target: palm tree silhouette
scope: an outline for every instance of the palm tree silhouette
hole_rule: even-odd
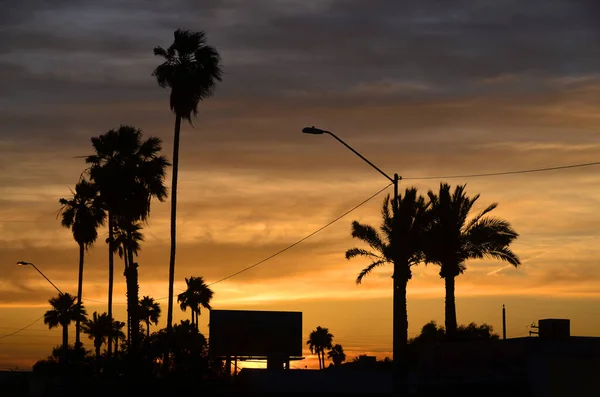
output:
[[[96,358],[99,359],[101,346],[111,337],[112,330],[110,318],[109,318],[107,313],[103,313],[100,315],[94,311],[92,319],[87,319],[83,324],[83,332],[86,333],[93,342],[95,350]]]
[[[144,296],[140,301],[140,317],[146,324],[146,329],[147,337],[151,336],[150,335],[150,324],[151,322],[157,325],[161,313],[161,309],[159,303],[154,301],[154,299],[148,296]]]
[[[120,259],[123,259],[125,270],[128,266],[128,252],[131,251],[135,257],[141,249],[140,242],[144,242],[144,237],[141,231],[143,228],[141,222],[136,222],[131,225],[126,224],[122,218],[114,221],[113,236],[113,242],[111,245],[113,253],[117,253]],[[105,243],[110,244],[108,237]]]
[[[113,239],[112,244],[107,237],[106,243],[112,248],[113,252],[118,254],[120,258],[124,260],[124,276],[127,277],[128,261],[128,253],[132,252],[134,256],[138,256],[138,251],[141,250],[140,242],[144,241],[144,237],[141,232],[142,226],[140,222],[136,222],[130,225],[121,217],[114,221],[114,228],[112,236]],[[131,324],[131,318],[128,312],[127,321],[127,341],[130,342]]]
[[[516,267],[521,264],[519,258],[509,249],[509,245],[519,236],[507,221],[499,218],[485,216],[497,207],[497,203],[493,203],[468,221],[469,213],[480,196],[468,197],[465,191],[465,185],[457,186],[452,194],[450,185],[441,182],[438,195],[432,191],[428,192],[431,204],[432,223],[427,233],[425,254],[427,263],[432,263],[440,266],[440,277],[444,278],[446,291],[445,306],[445,325],[447,338],[451,340],[455,338],[457,327],[455,296],[455,278],[466,270],[466,260],[473,259],[492,258],[502,260]]]
[[[333,362],[335,366],[338,366],[342,364],[346,359],[346,355],[344,352],[343,347],[339,344],[335,344],[332,348],[328,353],[328,358],[330,358]]]
[[[428,206],[422,196],[418,196],[416,188],[407,188],[404,195],[399,197],[397,216],[393,216],[390,206],[390,196],[388,195],[384,200],[382,211],[383,222],[380,228],[383,235],[379,234],[373,226],[361,224],[355,220],[352,224],[352,236],[361,240],[368,244],[372,251],[360,248],[352,248],[346,251],[346,258],[364,257],[372,262],[360,272],[356,280],[357,285],[361,283],[364,277],[377,267],[390,263],[394,264],[394,269],[400,269],[400,273],[392,275],[394,287],[399,291],[396,295],[398,301],[393,304],[401,310],[401,315],[394,319],[398,323],[394,324],[398,346],[402,347],[406,346],[408,335],[408,322],[406,302],[406,291],[408,282],[412,277],[411,267],[423,261],[422,246],[423,234],[428,222]]]
[[[112,322],[112,326],[109,340],[114,338],[115,342],[115,353],[119,352],[118,351],[119,341],[124,341],[126,337],[125,333],[122,331],[126,324],[123,322],[114,320]]]
[[[108,211],[109,235],[109,293],[108,316],[112,319],[112,295],[114,276],[113,245],[115,224],[124,224],[129,240],[132,241],[136,222],[146,221],[150,213],[150,205],[152,197],[164,201],[167,196],[167,190],[164,184],[165,170],[169,164],[164,156],[160,155],[162,141],[154,136],[142,141],[142,131],[132,126],[123,125],[91,140],[96,154],[86,157],[86,162],[91,165],[89,172],[90,178],[99,188],[101,198]],[[139,317],[137,313],[139,294],[137,263],[133,261],[134,253],[132,247],[125,247],[124,253],[127,257],[127,267],[125,271],[127,287],[127,310],[131,320],[130,332],[133,350],[135,354],[140,343]],[[112,347],[112,339],[109,339],[108,350],[110,356]]]
[[[191,324],[196,326],[198,329],[198,315],[199,317],[201,307],[211,310],[210,302],[212,299],[214,292],[207,286],[202,277],[192,277],[194,276],[185,279],[187,285],[187,289],[178,295],[178,302],[182,311],[186,311],[188,307],[191,309]]]
[[[85,321],[86,317],[86,312],[84,306],[76,303],[76,298],[68,293],[60,293],[57,297],[53,297],[49,301],[52,308],[44,314],[44,323],[51,329],[60,325],[63,329],[62,336],[62,348],[65,353],[68,349],[68,327],[71,323],[71,322],[79,320],[81,322]]]
[[[178,29],[174,33],[174,41],[171,46],[166,49],[159,46],[154,48],[154,54],[163,57],[164,61],[152,72],[161,88],[171,87],[170,106],[175,115],[173,150],[173,162],[171,196],[171,244],[169,268],[169,289],[167,321],[167,335],[171,334],[172,327],[176,241],[176,221],[177,187],[179,164],[179,146],[181,123],[182,119],[191,122],[191,118],[197,115],[199,102],[211,96],[217,84],[221,79],[220,55],[215,48],[207,44],[205,32],[193,32]],[[168,355],[165,351],[165,366]]]
[[[307,344],[309,347],[311,354],[317,354],[319,362],[319,369],[325,368],[325,349],[332,349],[332,343],[333,335],[329,332],[328,328],[323,328],[319,326],[314,330],[310,332]]]
[[[61,205],[59,212],[62,226],[66,228],[71,228],[73,236],[79,247],[79,270],[77,300],[78,304],[82,304],[82,293],[84,261],[85,251],[92,247],[98,236],[98,227],[104,225],[105,217],[106,216],[99,200],[99,193],[96,186],[83,178],[76,186],[72,196],[68,199],[62,198],[58,201]],[[80,321],[76,318],[76,340],[75,345],[79,347],[80,341]]]

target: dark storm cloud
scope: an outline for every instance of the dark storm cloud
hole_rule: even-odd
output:
[[[132,88],[123,77],[151,71],[152,60],[151,49],[156,44],[169,45],[172,30],[178,27],[206,29],[210,40],[222,51],[227,76],[220,90],[222,95],[239,96],[284,95],[300,91],[314,95],[327,91],[344,91],[356,86],[387,81],[399,83],[398,91],[412,95],[438,95],[448,89],[455,93],[475,88],[468,87],[481,79],[510,74],[525,75],[527,80],[518,82],[518,86],[534,84],[539,77],[585,74],[599,69],[600,61],[594,46],[599,36],[597,24],[598,8],[594,1],[538,0],[523,2],[512,0],[477,1],[469,0],[454,2],[452,7],[437,1],[402,2],[386,1],[367,2],[338,0],[311,6],[295,1],[220,1],[198,2],[184,1],[169,3],[158,1],[144,3],[111,1],[101,3],[86,1],[37,2],[10,6],[15,22],[6,24],[0,52],[19,65],[68,77],[73,71],[65,67],[71,63],[75,69],[91,69],[80,82],[83,90],[88,80],[122,83],[122,91]],[[52,62],[45,59],[36,65],[35,51],[61,58]],[[9,77],[15,71],[8,70],[5,76]],[[121,93],[119,87],[114,87],[115,94]],[[25,88],[36,85],[23,82]],[[499,88],[487,86],[485,91]]]

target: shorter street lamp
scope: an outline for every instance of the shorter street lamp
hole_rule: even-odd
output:
[[[18,266],[31,266],[45,278],[61,295],[63,294],[61,290],[47,277],[32,263],[23,261],[16,262]]]

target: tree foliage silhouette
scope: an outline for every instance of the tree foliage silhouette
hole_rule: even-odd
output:
[[[161,309],[159,303],[154,301],[154,299],[148,296],[144,296],[140,301],[140,317],[146,324],[146,329],[147,337],[151,336],[150,335],[150,323],[158,324],[159,318],[161,313]]]
[[[385,264],[393,264],[395,269],[399,270],[399,274],[393,273],[393,280],[394,288],[399,289],[395,297],[399,300],[393,304],[399,308],[401,315],[396,317],[394,327],[399,346],[405,346],[408,338],[408,323],[406,303],[406,295],[407,283],[412,277],[411,268],[423,260],[422,250],[424,231],[428,224],[428,206],[422,196],[417,195],[417,190],[413,188],[407,188],[403,197],[399,197],[398,211],[396,215],[392,214],[390,196],[388,195],[384,200],[382,211],[383,222],[380,228],[381,236],[373,226],[362,224],[356,221],[352,222],[352,237],[357,238],[368,244],[371,250],[360,248],[352,248],[346,251],[346,259],[361,257],[368,259],[371,263],[359,273],[355,283],[360,284],[367,275],[376,268]]]
[[[166,49],[159,46],[154,48],[154,55],[163,57],[164,61],[152,72],[160,87],[171,89],[170,100],[170,107],[175,115],[173,150],[173,163],[171,193],[171,244],[169,268],[169,284],[167,322],[167,332],[170,336],[172,327],[173,305],[173,293],[176,247],[176,225],[177,185],[179,165],[179,148],[181,119],[191,121],[191,117],[197,115],[199,102],[213,95],[217,82],[221,81],[220,55],[215,48],[207,44],[204,32],[193,32],[178,29],[174,33],[174,42]],[[165,359],[169,357],[165,353]]]
[[[185,312],[189,307],[191,311],[191,324],[198,327],[198,318],[200,313],[201,307],[211,310],[210,302],[214,294],[214,292],[207,286],[202,277],[192,277],[194,276],[185,279],[187,287],[186,290],[178,295],[178,302],[180,305],[181,310]]]
[[[61,223],[63,227],[71,229],[73,236],[79,247],[79,267],[77,300],[78,304],[82,304],[82,295],[84,263],[85,251],[91,247],[98,237],[98,228],[104,225],[106,215],[99,199],[99,194],[97,186],[83,178],[75,187],[75,191],[70,198],[61,198],[58,202],[62,205],[58,212],[61,216]],[[76,346],[80,345],[80,321],[77,317],[76,322]]]
[[[129,253],[132,253],[136,258],[141,248],[140,242],[144,242],[144,237],[141,231],[142,227],[141,221],[130,224],[122,217],[115,219],[112,237],[113,239],[112,244],[108,237],[106,241],[112,249],[113,253],[117,253],[124,262],[124,276],[127,277],[127,270],[132,268],[129,267]],[[130,342],[131,324],[131,317],[128,312],[127,321],[127,341]],[[136,284],[133,288],[137,288]]]
[[[310,332],[307,344],[309,347],[311,354],[317,354],[319,362],[319,369],[325,368],[325,349],[332,349],[332,343],[333,335],[329,332],[328,328],[324,328],[319,326],[314,330]]]
[[[90,178],[99,188],[101,198],[108,211],[109,235],[109,299],[108,316],[112,318],[112,299],[114,264],[113,253],[114,229],[116,225],[123,225],[129,241],[132,241],[136,223],[146,221],[150,213],[150,206],[152,197],[164,202],[167,196],[167,190],[164,184],[166,168],[169,164],[165,157],[161,155],[161,140],[153,136],[143,141],[141,130],[131,126],[123,125],[91,140],[96,153],[86,158],[86,162],[91,165],[89,172]],[[138,275],[137,264],[134,260],[134,250],[130,247],[125,247],[124,253],[127,257],[127,266],[125,270],[127,289],[127,308],[130,324],[131,342],[134,353],[140,345],[140,336],[138,308]],[[110,338],[108,348],[110,355],[112,344]]]
[[[65,352],[68,348],[68,328],[72,321],[78,321],[82,322],[86,320],[86,312],[84,306],[77,303],[76,298],[68,293],[61,293],[56,297],[51,298],[48,302],[49,302],[52,308],[44,314],[44,323],[51,329],[62,325],[62,347]]]
[[[94,312],[92,318],[88,318],[83,324],[83,332],[86,333],[93,342],[94,345],[96,358],[99,359],[101,347],[112,334],[112,325],[107,313],[98,314],[97,312]]]
[[[455,294],[455,278],[466,270],[466,261],[472,259],[492,258],[505,261],[514,266],[520,265],[520,261],[516,254],[509,249],[509,245],[519,236],[508,221],[498,218],[486,216],[498,206],[495,202],[469,220],[470,211],[480,196],[468,197],[465,190],[465,185],[456,186],[453,193],[449,184],[441,183],[437,194],[432,191],[428,192],[431,204],[431,222],[427,234],[425,251],[427,263],[432,263],[440,266],[440,277],[444,279],[446,292],[445,305],[445,323],[447,338],[451,339],[455,337],[457,329]]]
[[[125,333],[123,332],[123,328],[126,326],[125,322],[118,321],[113,319],[112,324],[110,336],[109,340],[110,340],[114,339],[115,347],[115,353],[119,352],[118,351],[119,341],[124,341],[126,337]]]
[[[346,362],[346,355],[341,344],[335,344],[328,353],[328,358],[330,358],[335,366],[340,366],[345,360]]]

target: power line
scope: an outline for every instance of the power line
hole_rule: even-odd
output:
[[[514,171],[510,171],[489,173],[473,174],[459,175],[437,176],[414,177],[410,177],[402,178],[404,180],[418,180],[441,179],[450,179],[463,178],[482,177],[508,175],[541,172],[577,168],[585,167],[594,166],[600,165],[600,160],[599,162],[583,163],[570,165],[549,167],[533,169],[529,169]]]
[[[0,339],[12,336],[25,330],[32,326],[44,317],[44,315],[40,316],[40,317],[30,324],[12,333],[3,335],[0,335]]]
[[[212,283],[208,284],[208,287],[236,276],[249,270],[285,252],[299,244],[323,230],[344,217],[366,203],[374,198],[387,189],[387,188],[393,184],[388,184],[388,185],[354,207],[318,229],[301,239],[281,250],[254,264],[238,271]]]

